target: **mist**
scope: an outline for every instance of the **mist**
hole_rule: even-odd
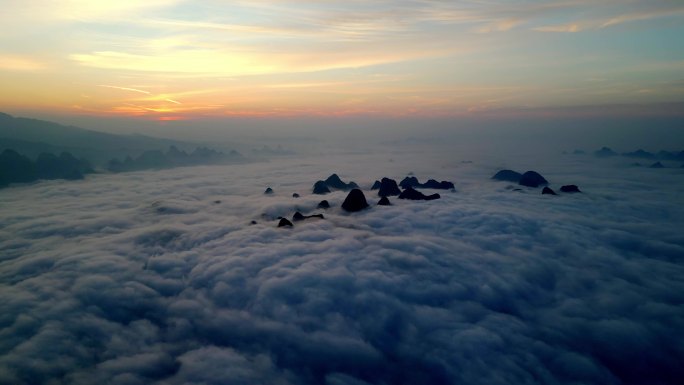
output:
[[[491,142],[438,143],[416,128],[403,138],[377,136],[379,145],[364,141],[365,135],[345,137],[360,144],[330,152],[336,142],[313,142],[306,152],[245,164],[212,165],[132,172],[90,174],[78,181],[55,180],[13,185],[0,191],[0,315],[0,382],[42,384],[224,384],[384,384],[529,383],[568,384],[675,383],[682,377],[684,288],[680,278],[684,273],[683,170],[673,161],[663,169],[630,166],[630,158],[564,154],[554,149],[571,147],[565,143],[545,143],[535,151],[503,145],[508,137],[490,137]],[[440,200],[410,201],[390,197],[392,206],[378,206],[373,182],[385,176],[399,181],[407,175],[453,181],[455,190],[439,190]],[[336,190],[326,195],[312,195],[312,183],[334,173],[359,185],[371,208],[352,214],[339,208],[348,192]],[[542,195],[539,189],[490,179],[500,169],[538,170],[560,195]],[[279,217],[291,218],[296,211],[325,216],[296,222],[292,228],[277,228]],[[558,191],[563,184],[578,185],[582,193],[568,194]],[[329,200],[331,209],[316,208],[321,199]]]
[[[406,143],[469,148],[478,148],[482,151],[519,151],[523,153],[532,151],[553,153],[578,149],[590,152],[606,145],[623,153],[641,148],[651,151],[667,150],[672,151],[679,150],[684,140],[684,105],[680,103],[661,103],[663,104],[591,106],[499,110],[450,117],[434,117],[408,116],[393,117],[371,116],[341,116],[337,117],[315,116],[241,117],[203,117],[186,120],[158,122],[139,118],[94,117],[73,115],[69,116],[38,114],[38,116],[68,125],[73,125],[116,134],[144,134],[156,137],[245,150],[264,145],[282,145],[304,153],[369,150],[378,145]]]

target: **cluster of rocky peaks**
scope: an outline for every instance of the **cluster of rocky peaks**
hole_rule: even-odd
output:
[[[376,181],[371,190],[377,190],[380,199],[377,203],[378,206],[387,206],[392,205],[388,197],[396,195],[399,199],[414,200],[433,200],[441,198],[439,194],[426,195],[413,187],[454,190],[454,183],[446,181],[438,182],[432,179],[422,184],[414,177],[407,177],[399,184],[393,179],[383,177],[380,181]],[[357,212],[366,209],[370,206],[364,193],[355,182],[344,183],[337,174],[333,174],[325,180],[315,182],[312,193],[319,195],[325,194],[335,190],[349,191],[340,207],[347,212]],[[278,227],[287,227],[294,226],[293,222],[314,218],[324,219],[323,214],[304,215],[297,211],[291,219],[279,217]],[[330,203],[326,200],[322,200],[317,206],[318,209],[330,209]],[[268,186],[263,194],[269,195],[274,194],[274,190]],[[298,198],[300,194],[292,193],[293,198]]]
[[[656,161],[649,165],[650,168],[665,168],[665,165],[661,162],[663,161],[684,162],[684,150],[679,152],[662,150],[656,153],[649,152],[642,149],[639,149],[635,151],[619,153],[617,153],[610,148],[605,146],[594,152],[595,157],[606,158],[620,156],[637,159]],[[579,150],[575,150],[574,154],[580,154],[584,152]],[[639,163],[634,163],[633,166],[643,166]]]
[[[522,174],[512,170],[505,169],[498,172],[491,178],[495,180],[517,183],[522,186],[537,188],[543,186],[542,194],[557,195],[555,191],[548,187],[549,183],[542,175],[535,171],[527,171]],[[568,193],[577,193],[581,192],[577,185],[563,185],[560,189],[561,192]]]
[[[166,153],[159,150],[152,150],[143,152],[142,154],[135,158],[128,156],[123,160],[113,159],[108,163],[107,170],[114,172],[132,171],[150,169],[156,169],[219,163],[227,161],[232,161],[243,158],[241,154],[234,150],[227,153],[220,152],[206,147],[199,147],[190,153],[180,150],[175,146],[170,146]]]
[[[382,199],[377,203],[380,205],[390,205],[388,197],[397,195],[399,199],[418,200],[432,200],[441,198],[439,194],[426,195],[415,189],[420,188],[450,190],[454,190],[454,183],[447,181],[443,181],[439,182],[433,179],[429,179],[426,183],[420,183],[418,179],[414,176],[408,176],[398,183],[393,179],[385,177],[375,181],[371,187],[371,191],[377,191],[378,196],[386,199]],[[331,191],[329,188],[326,192],[322,187],[331,186],[336,189],[345,190],[350,189],[362,192],[354,182],[346,183],[340,180],[336,174],[334,174],[324,181],[317,181],[314,185],[313,190],[315,194],[323,194]]]
[[[89,162],[84,159],[78,159],[68,152],[62,152],[59,156],[49,153],[41,153],[34,161],[29,158],[10,149],[6,149],[0,155],[0,187],[6,186],[12,183],[25,183],[43,179],[66,179],[70,180],[83,179],[84,175],[90,173],[94,172]]]
[[[420,183],[418,179],[414,176],[406,176],[399,184],[403,189],[412,188],[423,188],[436,189],[451,190],[455,188],[453,183],[448,181],[443,181],[439,182],[433,179],[429,179],[424,183]]]

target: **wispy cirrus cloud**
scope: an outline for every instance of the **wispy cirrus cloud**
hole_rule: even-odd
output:
[[[124,87],[109,85],[98,85],[98,87],[108,88],[121,90],[126,91],[135,92],[137,93],[148,94],[149,96],[150,92],[148,91],[142,90],[128,87]]]
[[[579,18],[569,23],[544,25],[532,28],[533,30],[543,32],[576,32],[606,28],[633,22],[644,21],[666,18],[674,18],[684,16],[684,4],[668,2],[655,2],[649,5],[636,7],[633,7],[638,9],[624,11],[626,10],[615,7],[607,9],[589,18]]]

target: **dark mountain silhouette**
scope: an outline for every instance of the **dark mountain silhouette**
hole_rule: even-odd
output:
[[[321,195],[324,194],[329,193],[333,190],[341,190],[346,191],[359,187],[355,182],[346,183],[341,180],[337,174],[331,174],[325,181],[321,180],[316,181],[313,187],[313,194],[317,194]]]
[[[136,158],[127,157],[122,161],[115,159],[110,160],[107,166],[108,170],[114,172],[132,171],[150,169],[158,169],[209,164],[214,164],[232,162],[242,159],[242,155],[234,150],[227,154],[204,147],[199,147],[189,154],[172,145],[166,153],[158,150],[152,150],[146,151]]]
[[[143,135],[119,135],[85,129],[72,126],[66,126],[56,123],[42,120],[16,117],[0,112],[0,149],[13,149],[29,156],[34,157],[43,152],[59,153],[68,152],[79,158],[85,158],[98,165],[104,165],[109,159],[128,155],[135,156],[147,150],[167,148],[172,145],[181,146],[188,146],[188,143],[167,139],[150,137]]]
[[[657,155],[658,159],[664,160],[679,161],[684,161],[684,150],[682,151],[677,152],[673,151],[674,152],[667,151],[661,150],[663,151],[659,151]]]
[[[611,149],[607,147],[602,147],[601,149],[594,152],[594,155],[598,157],[609,157],[618,155],[616,152]]]
[[[512,170],[505,169],[497,172],[492,178],[493,179],[501,181],[505,181],[518,183],[520,180],[522,176],[522,174]]]
[[[327,185],[325,181],[320,180],[316,182],[315,183],[313,187],[313,194],[317,194],[322,195],[331,192]]]
[[[391,203],[387,197],[388,196],[384,196],[378,201],[377,205],[383,206],[387,206],[391,205]]]
[[[381,181],[381,184],[378,191],[378,195],[381,197],[394,196],[398,196],[401,192],[395,180],[389,178],[383,177]]]
[[[441,189],[445,190],[454,189],[455,187],[453,183],[448,181],[443,181],[439,182],[433,179],[429,179],[428,181],[419,186],[420,187],[434,189]]]
[[[358,188],[358,186],[355,182],[351,181],[348,183],[343,182],[337,174],[332,174],[324,181],[326,185],[330,188],[335,189],[346,191]]]
[[[415,187],[420,185],[420,184],[417,178],[413,176],[407,176],[398,184],[403,188],[401,189],[406,189],[410,187]]]
[[[35,162],[29,158],[13,150],[6,149],[0,155],[0,187],[6,186],[12,183],[22,183],[31,182],[42,179],[67,179],[74,180],[83,178],[85,174],[94,172],[91,166],[85,159],[78,159],[68,152],[63,152],[59,156],[49,153],[43,153],[39,155]]]
[[[638,149],[638,150],[630,152],[626,152],[622,154],[623,156],[628,157],[638,158],[649,159],[653,159],[657,156],[655,154],[648,152],[642,149]]]
[[[578,187],[577,185],[563,185],[560,189],[561,192],[570,193],[579,193],[581,192]]]
[[[656,153],[650,152],[643,149],[638,149],[634,151],[624,152],[618,155],[625,157],[642,159],[653,160],[682,161],[684,161],[684,150],[680,151],[670,151],[662,150]],[[602,147],[601,149],[594,152],[594,155],[598,157],[612,157],[619,154],[608,147]]]
[[[413,187],[408,187],[399,195],[398,199],[419,200],[434,200],[442,197],[438,194],[426,195],[421,192],[417,190],[413,189]]]
[[[324,219],[325,219],[323,215],[323,214],[304,215],[297,211],[293,216],[292,220],[295,221],[300,221],[313,218]]]
[[[345,211],[351,212],[355,212],[363,210],[369,206],[363,193],[360,189],[352,189],[347,196],[341,206]]]
[[[420,183],[418,179],[414,176],[406,176],[399,184],[403,189],[412,188],[417,188],[443,189],[445,190],[454,189],[455,187],[453,183],[448,181],[443,181],[439,182],[433,179],[429,179],[426,183]]]
[[[548,181],[540,174],[534,171],[526,171],[521,177],[518,183],[521,185],[531,187],[536,187],[548,185]]]
[[[557,195],[556,192],[547,186],[545,186],[542,191],[542,195]]]

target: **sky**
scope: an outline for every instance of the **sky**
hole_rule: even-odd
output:
[[[209,118],[370,116],[377,117],[460,117],[491,113],[504,115],[524,111],[568,109],[584,106],[625,105],[624,112],[684,102],[684,3],[678,0],[448,1],[413,0],[369,1],[317,1],[271,0],[255,2],[239,1],[126,0],[112,1],[70,0],[61,1],[5,0],[0,18],[3,29],[0,40],[0,110],[21,115],[114,117],[164,121]]]

